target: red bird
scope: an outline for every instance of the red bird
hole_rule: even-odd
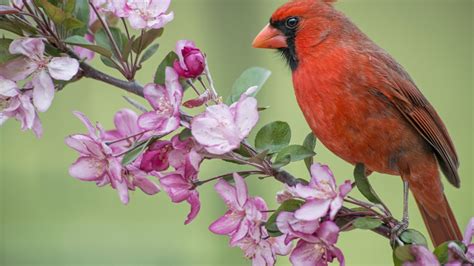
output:
[[[409,222],[406,207],[409,187],[417,203],[432,240],[435,246],[449,240],[460,240],[462,237],[454,216],[444,194],[438,167],[439,166],[450,183],[456,187],[461,186],[457,170],[459,165],[458,159],[454,146],[442,121],[432,106],[419,90],[407,72],[391,56],[372,41],[343,14],[334,8],[331,0],[294,0],[287,3],[274,12],[269,23],[258,35],[253,43],[253,47],[278,49],[286,60],[292,71],[293,83],[297,101],[312,131],[328,149],[351,164],[363,163],[368,170],[393,175],[400,175],[405,184],[404,222]]]

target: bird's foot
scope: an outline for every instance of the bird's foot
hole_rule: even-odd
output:
[[[408,218],[403,218],[402,221],[397,224],[392,228],[390,238],[392,245],[403,245],[403,243],[400,239],[399,237],[409,226],[409,222]]]

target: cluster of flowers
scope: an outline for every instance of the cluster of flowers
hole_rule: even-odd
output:
[[[224,180],[220,180],[214,187],[225,202],[229,209],[226,213],[209,227],[211,232],[230,236],[230,245],[240,247],[248,258],[252,259],[254,265],[274,265],[276,255],[290,255],[290,260],[293,265],[325,265],[337,258],[340,264],[344,266],[344,258],[342,252],[335,246],[339,233],[339,228],[333,221],[335,215],[342,206],[342,200],[351,189],[351,184],[347,181],[337,189],[333,175],[327,166],[319,164],[313,164],[311,168],[311,179],[308,185],[299,184],[294,187],[288,187],[277,196],[277,202],[282,203],[288,200],[299,200],[303,205],[294,212],[281,211],[278,215],[276,221],[277,228],[283,235],[276,237],[270,237],[264,225],[268,220],[267,214],[268,210],[265,201],[258,197],[249,197],[244,179],[239,174],[234,174],[235,187]],[[295,247],[290,243],[294,240],[298,240]]]
[[[456,252],[458,245],[454,243],[447,243],[448,252],[447,261],[442,265],[449,266],[456,266],[473,265],[465,263],[466,259],[470,261],[474,261],[474,245],[472,241],[474,234],[474,218],[471,218],[465,230],[462,242],[466,248],[464,254],[459,254],[460,251]],[[411,248],[411,252],[415,259],[410,262],[406,262],[402,265],[406,266],[429,265],[440,265],[437,257],[429,250],[425,246],[419,245],[412,245]]]
[[[91,0],[92,5],[96,8],[99,13],[104,15],[108,14],[112,14],[120,18],[126,18],[129,22],[132,28],[137,29],[154,29],[163,28],[168,23],[173,20],[174,16],[173,12],[166,14],[170,4],[171,0]],[[24,8],[24,0],[12,0],[11,2],[12,6],[20,9]],[[97,19],[97,15],[91,11],[90,14],[90,20],[91,24]],[[31,0],[26,0],[27,4],[31,3]]]
[[[97,22],[98,18],[97,14],[104,17],[110,16],[127,19],[131,27],[138,30],[157,29],[162,28],[174,19],[174,12],[166,13],[172,0],[91,0],[90,3],[94,6],[95,10],[90,10],[89,15],[89,28]],[[77,46],[73,49],[79,57],[89,60],[92,60],[95,54],[91,50]],[[24,9],[24,0],[12,0],[11,5],[16,8],[20,9]],[[96,40],[92,32],[85,33],[85,39],[92,43]],[[32,0],[27,0],[26,3],[30,4]]]
[[[42,134],[42,128],[38,113],[47,111],[51,105],[55,92],[55,85],[54,80],[61,81],[69,81],[75,76],[79,69],[79,64],[77,60],[69,57],[54,57],[45,55],[45,45],[42,38],[20,38],[11,42],[9,49],[10,54],[19,56],[0,66],[0,125],[10,118],[13,118],[21,122],[21,126],[23,130],[31,129],[39,138]],[[21,90],[19,83],[23,83]]]

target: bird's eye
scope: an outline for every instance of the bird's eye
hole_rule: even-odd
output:
[[[290,17],[286,20],[285,25],[288,29],[294,29],[298,26],[299,20],[299,18],[297,17]]]

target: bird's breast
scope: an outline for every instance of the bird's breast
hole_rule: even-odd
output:
[[[359,162],[370,166],[371,170],[392,174],[397,174],[398,169],[396,164],[397,156],[402,156],[405,146],[412,145],[406,137],[409,125],[404,122],[396,108],[375,88],[366,88],[364,72],[359,72],[357,66],[347,62],[343,55],[337,55],[327,59],[323,58],[316,63],[301,62],[297,70],[293,72],[293,81],[297,101],[311,129],[321,142],[330,150],[343,159],[354,164]]]

